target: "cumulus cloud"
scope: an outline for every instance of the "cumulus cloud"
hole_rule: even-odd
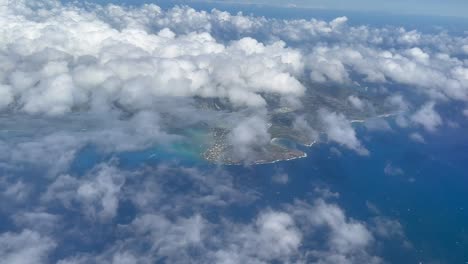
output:
[[[234,127],[234,129],[230,132],[229,141],[233,146],[237,156],[242,158],[246,160],[250,159],[254,159],[255,151],[259,151],[263,147],[270,142],[270,135],[268,131],[269,125],[264,119],[257,116],[254,116],[242,121]]]
[[[397,220],[393,220],[385,217],[379,216],[380,217],[375,217],[373,220],[375,233],[379,236],[385,238],[391,238],[393,237],[404,238],[405,236],[404,232],[403,227]]]
[[[44,203],[56,202],[60,202],[67,208],[72,208],[77,203],[80,205],[82,213],[91,220],[105,220],[112,219],[116,214],[118,208],[120,191],[125,180],[125,176],[118,170],[111,166],[103,165],[89,174],[87,178],[79,180],[69,175],[61,175],[48,187],[47,192],[40,198]]]
[[[420,133],[414,132],[409,135],[409,138],[414,141],[420,143],[426,143],[425,139],[424,138]]]
[[[36,3],[24,0],[15,2],[2,9],[3,40],[0,46],[2,52],[1,85],[2,100],[0,106],[32,114],[58,115],[79,109],[111,107],[114,101],[131,110],[150,108],[158,96],[196,96],[227,99],[236,106],[265,106],[264,93],[272,93],[284,96],[302,96],[305,88],[300,80],[306,75],[316,82],[352,83],[357,73],[365,78],[356,80],[378,84],[391,82],[419,88],[434,99],[450,98],[457,100],[467,100],[467,71],[465,62],[455,56],[466,47],[466,39],[442,33],[431,35],[399,28],[352,27],[348,25],[346,16],[329,22],[314,20],[279,20],[231,14],[215,10],[207,12],[179,6],[165,11],[155,5],[144,5],[140,7],[125,7],[113,5],[84,8],[43,1]],[[53,11],[39,12],[38,6],[54,7]],[[350,97],[354,106],[362,107],[354,97]]]
[[[359,110],[363,110],[365,106],[365,102],[364,102],[359,98],[355,96],[350,96],[349,95],[348,100],[351,104],[351,105]]]
[[[129,228],[131,232],[135,232],[139,236],[149,236],[149,240],[151,241],[151,248],[156,251],[155,254],[162,256],[169,256],[174,257],[181,252],[181,250],[187,250],[191,247],[196,246],[203,243],[203,240],[207,239],[204,233],[205,225],[205,220],[200,215],[196,215],[186,218],[180,218],[175,221],[168,219],[164,216],[153,214],[141,216],[134,220]]]
[[[462,113],[463,113],[464,116],[468,117],[468,109],[464,109]]]
[[[62,216],[58,215],[40,211],[36,212],[32,211],[33,212],[22,212],[16,213],[13,217],[15,224],[22,227],[27,228],[33,231],[39,232],[43,234],[53,234],[55,230],[59,230],[62,225],[60,221]]]
[[[23,264],[44,263],[48,263],[48,256],[57,245],[55,241],[48,237],[42,236],[38,233],[30,230],[24,230],[18,233],[7,232],[0,234],[0,251],[1,263]]]
[[[277,93],[283,95],[301,95],[305,89],[295,76],[300,73],[302,66],[300,52],[286,47],[282,41],[266,45],[248,37],[242,38],[226,45],[217,41],[210,33],[193,31],[179,36],[166,27],[153,33],[135,22],[118,28],[90,11],[55,4],[56,9],[42,19],[34,19],[42,15],[31,9],[28,0],[13,3],[10,8],[2,8],[3,36],[9,36],[0,44],[7,67],[3,67],[3,84],[0,90],[3,95],[1,104],[2,108],[12,104],[11,108],[31,114],[61,115],[76,109],[92,107],[97,104],[110,104],[116,101],[131,109],[149,108],[157,96],[197,96],[215,98],[227,98],[236,106],[261,106],[266,104],[260,93]],[[126,10],[113,6],[108,6],[106,12],[115,13],[131,18],[139,12],[144,16],[162,12],[158,7],[149,5],[141,10]],[[20,63],[14,56],[23,58]],[[190,16],[198,14],[191,11]]]
[[[3,177],[0,181],[0,190],[1,190],[0,194],[5,201],[9,201],[16,204],[24,202],[30,195],[30,188],[21,180],[17,180],[15,181],[7,179],[7,177]]]
[[[390,163],[387,163],[384,169],[384,173],[387,175],[393,175],[391,176],[398,175],[403,175],[404,173],[404,171],[400,168],[395,166]]]
[[[323,124],[324,128],[329,140],[334,141],[347,147],[353,150],[362,155],[368,155],[369,153],[367,149],[362,146],[361,142],[357,139],[356,133],[350,122],[346,119],[344,115],[329,111],[325,109],[321,109],[318,114],[320,119]]]
[[[289,175],[285,173],[277,172],[279,173],[275,173],[272,177],[272,181],[275,183],[280,184],[287,184],[289,181]]]
[[[215,253],[215,258],[217,263],[237,263],[252,262],[267,263],[271,261],[287,261],[299,255],[299,249],[302,239],[302,233],[297,227],[294,220],[291,215],[285,212],[266,211],[259,214],[254,222],[247,225],[241,225],[236,227],[229,233],[226,241],[228,245],[233,245],[225,249],[221,249]]]
[[[310,232],[318,231],[320,227],[327,227],[329,230],[328,238],[325,242],[327,246],[325,250],[311,253],[317,259],[317,263],[356,263],[360,262],[373,263],[380,263],[382,259],[368,254],[367,248],[371,246],[374,239],[372,234],[365,225],[355,220],[347,218],[344,212],[341,208],[334,204],[329,203],[322,199],[318,199],[311,205],[305,204],[301,202],[296,202],[295,207],[290,207],[291,213],[296,216],[301,226]]]
[[[387,98],[385,103],[391,106],[397,107],[396,108],[396,109],[402,112],[408,111],[410,108],[410,106],[406,99],[400,94],[394,94]]]
[[[424,127],[427,131],[434,132],[442,123],[443,122],[441,116],[436,112],[435,107],[435,103],[433,102],[429,102],[421,107],[415,114],[411,116],[411,120],[416,123]]]

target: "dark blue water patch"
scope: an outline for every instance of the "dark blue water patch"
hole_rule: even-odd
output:
[[[11,212],[7,211],[2,208],[0,208],[0,234],[6,232],[12,232],[16,230],[14,229],[18,229],[15,225],[14,221],[10,218],[11,214]]]
[[[130,201],[126,199],[124,200],[119,201],[119,205],[117,210],[116,219],[116,223],[119,225],[127,225],[131,223],[136,217],[138,212],[138,208]]]
[[[365,144],[372,154],[368,157],[361,157],[344,155],[330,159],[322,159],[320,171],[331,176],[330,185],[341,194],[341,201],[344,207],[354,216],[361,218],[366,216],[365,202],[369,201],[376,205],[382,213],[400,220],[404,225],[409,238],[414,243],[418,259],[427,261],[432,260],[441,260],[453,263],[466,261],[466,254],[462,247],[468,248],[465,231],[468,224],[468,215],[464,209],[468,196],[468,165],[467,158],[468,148],[466,144],[468,140],[463,129],[446,129],[443,133],[435,134],[424,134],[428,144],[420,144],[409,140],[405,131],[399,131],[395,133],[367,133],[360,130],[359,137],[371,137]],[[390,161],[392,165],[400,167],[404,173],[400,175],[386,175],[383,170]],[[397,256],[387,256],[391,259]]]
[[[79,175],[83,175],[90,170],[100,163],[104,162],[109,158],[105,154],[98,150],[97,146],[91,145],[87,145],[80,150],[76,153],[75,157],[70,166],[70,171],[75,174]]]

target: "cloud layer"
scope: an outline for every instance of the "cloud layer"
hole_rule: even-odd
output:
[[[192,98],[206,98],[220,101],[235,111],[247,108],[262,112],[269,106],[268,98],[279,97],[283,106],[297,109],[304,94],[315,85],[337,85],[362,87],[389,94],[389,103],[408,110],[408,101],[402,99],[397,102],[389,90],[397,86],[409,93],[416,93],[434,105],[449,101],[466,102],[468,98],[468,71],[466,63],[468,39],[464,36],[453,36],[443,32],[428,34],[402,28],[374,28],[367,26],[348,26],[346,17],[340,17],[328,22],[316,20],[280,20],[229,13],[216,10],[210,12],[198,11],[185,6],[164,10],[152,4],[135,7],[63,4],[53,1],[22,1],[7,2],[1,6],[0,79],[0,108],[7,113],[25,113],[31,115],[62,116],[72,113],[87,111],[107,113],[114,110],[134,113],[144,111],[156,116],[163,112],[173,114],[182,109],[180,104],[191,104]],[[442,123],[434,109],[430,117],[426,106],[408,120],[431,131]],[[359,149],[351,129],[346,129],[344,124],[337,127],[344,137],[328,134],[329,138],[353,149]],[[349,103],[358,111],[372,111],[372,107],[355,96],[349,96]],[[201,111],[190,109],[179,116],[187,116],[189,112],[199,111],[198,116],[205,116]],[[269,123],[268,115],[261,114],[254,117],[264,119],[263,123]],[[317,130],[338,131],[324,127]],[[268,135],[264,133],[263,142],[267,141]],[[187,98],[187,102],[180,102],[181,98]]]
[[[191,155],[209,141],[201,131],[219,127],[228,130],[227,140],[236,156],[249,161],[272,140],[278,118],[290,127],[289,133],[304,132],[307,140],[328,140],[362,155],[372,155],[356,131],[356,121],[366,121],[365,130],[392,132],[390,122],[377,118],[379,107],[392,110],[396,125],[406,129],[413,140],[423,143],[426,132],[435,133],[448,122],[440,109],[447,104],[458,105],[457,113],[467,115],[468,87],[467,36],[452,36],[442,31],[431,34],[391,27],[349,26],[345,16],[328,22],[317,20],[281,20],[216,11],[198,11],[185,6],[164,10],[155,5],[128,7],[113,5],[74,4],[64,5],[52,0],[31,1],[19,0],[0,4],[0,119],[3,127],[0,131],[0,212],[7,224],[0,234],[0,263],[153,263],[157,262],[180,263],[384,263],[377,246],[379,239],[391,237],[404,241],[404,228],[398,221],[379,215],[367,222],[350,217],[335,199],[340,196],[327,189],[311,188],[308,198],[291,199],[276,206],[260,203],[263,193],[242,183],[245,175],[234,175],[222,166],[202,164],[184,164],[182,156]],[[285,186],[293,176],[279,169],[272,177],[277,186]],[[404,174],[403,170],[388,163],[383,173],[396,176]],[[376,117],[371,120],[356,120],[355,116]],[[336,90],[335,97],[318,96]],[[239,209],[250,213],[235,217]],[[334,153],[341,156],[341,151],[334,147]],[[121,162],[126,155],[134,158]]]

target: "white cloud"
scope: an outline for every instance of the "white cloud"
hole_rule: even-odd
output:
[[[404,171],[400,168],[395,166],[390,163],[387,163],[384,169],[384,173],[387,175],[403,175],[404,173]]]
[[[186,252],[180,252],[189,248],[193,245],[202,244],[203,240],[207,239],[204,234],[205,220],[199,215],[195,215],[188,218],[180,218],[174,221],[170,220],[163,216],[153,214],[151,215],[144,215],[137,218],[131,223],[131,232],[135,232],[138,236],[150,236],[151,245],[152,249],[156,251],[156,254],[163,256],[171,256],[175,257],[178,254],[183,254]]]
[[[289,175],[285,173],[278,172],[272,176],[272,180],[274,183],[281,184],[287,184],[289,181]]]
[[[275,260],[288,262],[289,259],[297,256],[302,237],[301,231],[297,228],[294,220],[290,215],[284,212],[266,211],[259,214],[255,221],[247,225],[242,225],[235,227],[231,230],[227,230],[226,244],[227,248],[222,248],[214,254],[216,263],[267,263]]]
[[[411,133],[409,136],[410,139],[416,142],[421,143],[426,143],[425,139],[424,138],[421,134],[414,132],[416,133]]]
[[[462,113],[463,113],[464,116],[468,117],[468,109],[464,109]]]
[[[370,228],[375,235],[376,236],[382,239],[398,241],[401,243],[401,248],[406,250],[414,248],[412,244],[407,238],[403,226],[398,220],[389,218],[384,216],[376,216],[371,220],[372,226]]]
[[[381,259],[369,253],[374,239],[369,229],[363,224],[352,219],[348,219],[342,209],[336,205],[328,203],[322,199],[317,199],[311,204],[300,201],[287,205],[285,211],[274,211],[268,210],[259,214],[255,222],[248,225],[239,226],[233,229],[234,232],[229,234],[227,242],[230,250],[221,250],[216,253],[218,262],[225,263],[238,263],[242,262],[257,263],[268,263],[273,260],[291,263],[357,263],[361,262],[370,263],[381,263]],[[309,251],[302,247],[303,243],[311,239],[319,243],[325,243],[322,248]]]
[[[370,263],[380,263],[381,259],[377,257],[370,255],[367,250],[372,245],[374,238],[372,234],[363,223],[347,218],[343,210],[335,204],[331,204],[322,199],[317,199],[311,206],[302,202],[296,202],[294,206],[290,207],[290,211],[295,217],[303,228],[313,235],[315,231],[320,232],[321,228],[326,227],[329,231],[325,242],[327,246],[326,250],[311,252],[316,259],[316,263],[357,263],[361,262]]]
[[[408,111],[410,107],[409,103],[407,102],[401,94],[396,94],[391,96],[386,99],[385,103],[391,106],[395,107],[400,111]]]
[[[22,212],[14,215],[13,219],[16,225],[30,229],[39,232],[43,234],[45,233],[47,234],[52,233],[57,230],[61,227],[61,222],[60,224],[61,216],[43,212]]]
[[[240,121],[233,129],[230,133],[229,138],[229,143],[232,144],[236,156],[241,158],[241,160],[249,160],[254,159],[255,152],[263,147],[270,142],[270,135],[268,131],[269,125],[264,119],[257,116],[249,117],[245,120]]]
[[[308,141],[307,143],[311,144],[314,143],[319,140],[319,134],[315,129],[311,127],[305,116],[301,115],[298,115],[294,120],[292,125],[293,129],[301,133],[303,133]]]
[[[429,102],[422,106],[415,114],[411,116],[411,120],[416,123],[423,126],[427,131],[434,132],[442,123],[443,122],[441,116],[436,112],[435,107],[435,103],[433,102]]]
[[[30,114],[62,115],[78,108],[86,108],[98,102],[108,104],[115,100],[132,109],[148,108],[157,96],[197,96],[229,99],[236,106],[261,106],[266,104],[260,93],[273,93],[300,96],[305,89],[295,76],[301,73],[303,63],[299,52],[286,47],[281,41],[266,45],[248,37],[242,38],[227,45],[220,43],[208,32],[189,31],[179,35],[164,27],[155,35],[139,22],[133,21],[140,15],[144,21],[148,16],[161,14],[160,8],[150,5],[145,6],[140,10],[109,6],[104,9],[98,7],[96,13],[103,12],[114,17],[101,17],[93,12],[57,4],[55,10],[42,19],[37,19],[41,14],[21,1],[1,10],[3,35],[7,36],[0,44],[0,50],[9,55],[5,57],[12,65],[1,71],[5,78],[1,91],[5,94],[1,107],[11,104],[13,96],[17,99],[15,108]],[[176,8],[167,13],[168,19],[176,20],[176,12],[188,12],[184,21],[206,16],[189,9]],[[113,20],[108,25],[108,19],[114,20],[118,18],[129,23],[116,28]],[[15,55],[23,58],[23,63],[15,62]]]
[[[348,99],[352,106],[359,110],[363,110],[365,106],[365,102],[363,101],[359,98],[355,96],[349,96]]]
[[[33,264],[48,263],[48,255],[57,245],[53,240],[48,237],[42,236],[38,233],[30,230],[24,230],[19,233],[6,232],[0,234],[0,263],[11,264]]]
[[[386,238],[390,238],[394,237],[401,238],[405,238],[403,227],[399,221],[391,219],[384,217],[380,216],[373,219],[374,225],[373,229],[374,229],[375,234],[381,237]]]
[[[13,95],[11,87],[8,85],[0,85],[0,109],[3,109],[9,105],[13,102]]]
[[[347,147],[353,150],[362,155],[368,155],[369,153],[367,149],[362,146],[356,135],[356,133],[351,125],[351,123],[346,119],[344,115],[335,113],[324,109],[321,109],[318,113],[320,119],[323,124],[324,128],[329,140],[334,141]]]
[[[60,175],[53,183],[49,185],[47,191],[41,198],[44,203],[59,202],[66,208],[72,209],[76,203],[80,206],[81,212],[89,219],[103,221],[111,219],[115,216],[118,208],[121,189],[125,181],[125,177],[120,170],[104,164],[96,168],[84,178],[80,180],[68,175]]]
[[[30,195],[30,187],[21,180],[17,180],[16,182],[11,182],[7,180],[7,177],[3,177],[0,181],[0,194],[3,200],[12,202],[17,203],[25,202],[26,200]]]

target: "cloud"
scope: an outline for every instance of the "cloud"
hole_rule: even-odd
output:
[[[202,244],[204,239],[206,239],[204,233],[205,225],[205,220],[199,215],[194,215],[188,218],[180,218],[174,221],[166,218],[167,217],[154,214],[149,215],[144,215],[137,218],[132,222],[129,228],[131,232],[135,232],[137,236],[143,237],[148,236],[151,243],[151,248],[156,251],[155,254],[162,256],[168,256],[178,258],[176,254],[189,254],[183,250],[189,250],[192,246],[197,247],[197,245]],[[184,257],[190,258],[188,255]]]
[[[42,233],[51,234],[55,231],[60,229],[62,225],[60,221],[62,216],[44,212],[19,212],[12,217],[16,225],[30,229],[30,230]]]
[[[441,116],[436,112],[435,108],[435,104],[434,102],[430,102],[428,103],[427,103],[418,110],[415,114],[411,116],[411,120],[416,123],[424,127],[427,131],[434,132],[442,123],[443,122]]]
[[[320,198],[321,197],[325,199],[338,198],[339,198],[340,194],[336,192],[332,192],[330,189],[326,188],[321,188],[317,187],[315,188],[314,189],[314,193],[318,194]]]
[[[323,124],[324,128],[329,140],[334,141],[347,147],[355,151],[361,155],[367,155],[369,154],[368,150],[363,147],[358,139],[354,130],[350,123],[343,114],[338,114],[334,112],[330,112],[322,108],[318,113],[320,119]]]
[[[403,175],[404,173],[404,172],[401,168],[393,166],[391,163],[387,163],[384,169],[384,173],[387,175]]]
[[[363,110],[365,106],[365,102],[364,102],[359,98],[355,96],[349,96],[348,99],[352,106],[359,110]]]
[[[405,236],[402,225],[397,221],[380,216],[379,217],[375,217],[373,220],[375,224],[375,233],[379,236],[385,238],[390,238],[394,237],[401,238],[405,238]]]
[[[374,239],[372,234],[363,224],[352,219],[348,219],[342,209],[336,205],[328,203],[322,199],[318,199],[311,205],[300,202],[296,202],[294,206],[290,208],[291,212],[298,220],[301,226],[306,230],[313,233],[323,227],[328,228],[329,232],[327,235],[326,248],[322,251],[318,251],[312,252],[312,256],[315,258],[317,263],[355,263],[359,262],[374,263],[381,263],[380,258],[371,255],[367,252],[367,248],[371,246]]]
[[[236,156],[244,160],[249,160],[255,158],[255,152],[261,151],[261,148],[270,142],[270,135],[268,131],[269,126],[265,119],[257,116],[253,116],[243,120],[235,126],[229,135],[229,141],[232,145]]]
[[[137,110],[150,107],[156,98],[162,96],[197,96],[209,98],[227,98],[233,104],[239,106],[261,106],[266,104],[260,93],[276,93],[282,95],[301,95],[305,89],[295,76],[300,73],[302,63],[299,51],[288,48],[280,41],[266,45],[246,36],[229,44],[220,43],[208,32],[192,31],[179,35],[164,27],[154,34],[138,23],[132,22],[118,27],[106,21],[109,17],[101,18],[95,13],[104,12],[115,15],[132,20],[138,14],[144,17],[150,13],[161,13],[159,7],[149,5],[140,10],[127,10],[114,6],[101,7],[94,13],[85,9],[75,9],[70,6],[55,5],[56,9],[41,20],[33,20],[37,10],[29,8],[29,2],[22,1],[14,4],[12,8],[3,8],[0,23],[5,29],[4,35],[8,36],[0,45],[4,57],[11,65],[3,71],[5,77],[1,91],[5,95],[1,106],[32,114],[61,115],[75,110],[92,107],[96,104],[111,104],[116,101],[128,108]],[[189,12],[188,19],[199,14],[191,10],[175,9],[171,12]],[[21,63],[14,60],[15,56],[23,58]],[[23,16],[26,12],[33,15]],[[171,14],[165,14],[172,19]]]
[[[404,112],[409,110],[410,109],[410,105],[409,104],[404,97],[400,94],[394,94],[387,98],[385,103],[391,106],[393,106],[397,108],[397,110]]]
[[[41,198],[44,203],[59,202],[67,208],[73,208],[76,202],[80,207],[83,215],[92,220],[96,219],[103,221],[111,219],[115,216],[118,208],[120,192],[125,180],[125,176],[120,171],[111,166],[103,165],[89,173],[86,178],[79,180],[69,175],[60,175],[53,183],[49,185],[47,191]]]
[[[58,245],[51,238],[42,236],[38,233],[30,230],[24,230],[18,233],[7,232],[0,234],[0,255],[2,263],[21,264],[48,263],[48,254]]]
[[[357,73],[365,78],[359,80],[378,84],[390,82],[418,87],[434,99],[446,97],[457,100],[467,100],[466,65],[454,55],[463,52],[465,39],[440,33],[431,35],[399,28],[372,28],[367,26],[353,27],[348,25],[346,16],[327,22],[316,20],[279,20],[231,14],[215,10],[208,12],[198,12],[188,7],[180,7],[164,10],[154,5],[144,5],[140,7],[96,6],[91,9],[42,2],[38,5],[55,6],[54,12],[39,14],[30,1],[18,1],[3,10],[2,21],[6,37],[0,46],[3,51],[2,84],[3,101],[0,105],[24,112],[57,115],[84,108],[109,106],[116,101],[132,109],[149,108],[158,96],[197,96],[213,98],[226,98],[238,106],[265,106],[264,93],[276,93],[282,96],[301,96],[305,89],[300,79],[307,74],[316,82],[350,83]],[[14,56],[24,58],[20,64]]]
[[[221,249],[215,253],[215,258],[217,263],[232,263],[249,262],[268,263],[269,261],[280,260],[287,261],[295,256],[299,253],[299,249],[302,239],[301,231],[297,228],[294,220],[289,213],[273,211],[266,211],[259,214],[253,223],[246,225],[241,225],[233,228],[228,235],[226,245],[232,245],[225,249]]]
[[[273,175],[272,180],[274,183],[281,184],[287,184],[289,181],[289,175],[285,173],[278,172]]]
[[[5,177],[0,180],[0,190],[1,190],[0,194],[4,200],[7,200],[14,203],[21,203],[25,201],[30,195],[30,188],[21,180],[12,181],[8,181],[7,177]]]
[[[421,143],[426,143],[426,142],[424,138],[421,134],[414,132],[416,133],[412,133],[409,135],[410,139],[416,142]]]
[[[463,113],[464,116],[468,117],[468,109],[464,109],[462,113]]]
[[[241,190],[236,187],[235,180],[235,176],[223,170],[208,171],[204,171],[198,168],[187,167],[177,164],[169,164],[163,163],[156,167],[152,167],[142,171],[138,178],[132,177],[134,184],[129,186],[125,186],[125,197],[134,203],[140,210],[150,212],[167,209],[177,211],[195,210],[205,206],[218,207],[224,207],[233,204],[242,204],[246,205],[251,203],[257,199],[257,194],[251,188],[247,187]],[[166,190],[174,189],[187,188],[187,186],[191,186],[185,193],[167,193]]]

